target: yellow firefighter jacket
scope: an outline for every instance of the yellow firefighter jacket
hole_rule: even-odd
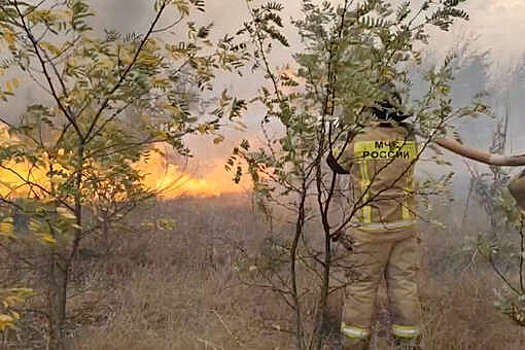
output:
[[[370,123],[354,137],[347,150],[346,158],[351,164],[350,172],[351,178],[351,200],[355,211],[351,226],[350,233],[356,240],[365,242],[398,240],[415,235],[416,213],[414,170],[415,164],[418,157],[418,149],[414,135],[409,124],[399,123],[392,121],[376,121]]]

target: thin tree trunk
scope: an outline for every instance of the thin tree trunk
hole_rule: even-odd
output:
[[[58,252],[53,250],[49,259],[48,274],[49,338],[47,350],[65,350],[65,327],[67,300],[67,295],[69,271],[78,252],[79,247],[82,235],[82,213],[81,198],[82,172],[84,160],[84,146],[82,140],[78,147],[78,162],[76,172],[76,179],[74,201],[74,211],[77,226],[74,230],[74,235],[71,250],[68,256],[62,257]]]
[[[325,235],[325,245],[323,269],[323,278],[321,286],[319,303],[317,309],[316,314],[315,327],[312,336],[312,340],[310,348],[316,350],[321,350],[325,336],[326,321],[328,314],[328,303],[330,279],[331,255],[331,243],[329,235]]]
[[[332,173],[331,183],[327,193],[327,199],[324,204],[322,200],[322,187],[323,175],[320,161],[319,160],[317,174],[317,186],[318,192],[317,197],[320,210],[324,235],[324,258],[322,266],[323,268],[323,276],[320,293],[320,297],[318,307],[316,314],[315,327],[312,336],[311,349],[321,350],[325,336],[325,331],[328,313],[328,303],[330,283],[330,277],[332,261],[332,253],[331,230],[328,217],[331,202],[333,198],[337,178],[335,173]]]
[[[304,334],[300,300],[298,288],[297,263],[297,252],[300,239],[303,233],[305,218],[305,206],[307,190],[304,178],[303,180],[302,192],[300,195],[300,201],[298,211],[298,216],[296,224],[296,230],[290,253],[290,257],[291,261],[290,270],[292,282],[292,296],[295,309],[295,323],[296,328],[295,332],[298,350],[304,350]]]
[[[57,253],[53,252],[49,255],[48,264],[48,281],[47,296],[48,304],[49,326],[47,350],[61,350],[65,349],[65,331],[64,331],[66,315],[67,288],[68,280],[68,267],[63,265],[63,261]]]

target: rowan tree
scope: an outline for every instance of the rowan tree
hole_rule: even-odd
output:
[[[394,83],[404,97],[405,105],[397,106],[413,116],[414,132],[421,136],[417,159],[432,146],[433,140],[453,131],[453,120],[486,112],[479,94],[472,103],[463,107],[455,107],[449,92],[457,62],[451,55],[443,63],[424,72],[425,90],[417,99],[411,98],[411,79],[421,65],[425,46],[430,39],[428,31],[431,26],[447,32],[455,20],[468,20],[468,14],[460,8],[464,1],[424,1],[419,7],[407,0],[396,6],[390,1],[381,0],[324,2],[304,0],[301,18],[292,20],[295,30],[301,39],[301,46],[293,55],[294,63],[274,69],[272,62],[273,53],[278,50],[289,50],[289,43],[283,32],[284,22],[280,15],[285,6],[274,0],[258,7],[251,1],[246,1],[252,18],[238,33],[245,34],[252,50],[253,69],[264,71],[267,81],[253,100],[265,107],[267,115],[260,121],[265,143],[255,150],[246,139],[234,150],[227,167],[234,172],[237,181],[246,171],[253,181],[256,199],[267,214],[285,216],[291,225],[290,231],[278,232],[270,242],[265,257],[244,257],[251,268],[246,271],[248,281],[277,292],[289,307],[293,316],[288,321],[298,349],[321,349],[326,340],[325,330],[329,297],[342,289],[348,281],[337,279],[332,271],[337,265],[333,243],[346,230],[357,212],[376,197],[366,193],[357,202],[345,197],[346,189],[338,187],[337,175],[325,165],[326,156],[332,151],[340,160],[354,134],[359,132],[370,116],[366,109],[387,96],[381,86]],[[422,195],[435,193],[436,185],[443,189],[451,178],[451,174],[439,179],[425,179],[415,191]],[[343,213],[337,217],[332,216],[336,196],[343,197]],[[439,153],[429,152],[429,157],[438,162],[442,161]],[[282,131],[275,136],[275,124]],[[319,243],[319,230],[323,237]]]
[[[168,144],[178,153],[187,155],[191,152],[184,144],[184,137],[191,134],[217,135],[222,119],[238,118],[245,102],[231,98],[226,91],[216,99],[213,107],[205,100],[210,94],[217,71],[235,71],[242,66],[244,57],[241,49],[232,45],[232,37],[226,36],[217,42],[210,38],[212,24],[198,25],[192,19],[195,13],[205,11],[204,0],[155,0],[148,29],[143,33],[122,34],[108,30],[102,37],[90,27],[91,17],[96,16],[86,1],[79,0],[30,2],[14,0],[1,0],[0,5],[0,42],[3,58],[0,73],[2,80],[0,98],[8,105],[20,85],[34,89],[34,97],[19,116],[0,115],[9,136],[0,140],[0,171],[13,180],[2,184],[2,247],[22,271],[28,269],[38,274],[46,286],[36,291],[40,297],[45,297],[43,312],[48,322],[48,349],[62,349],[64,345],[69,280],[72,267],[83,241],[90,235],[120,220],[140,203],[155,194],[141,183],[144,173],[136,169],[134,162],[147,159],[158,143]],[[13,229],[13,217],[28,217],[27,229]],[[199,105],[208,106],[206,111],[190,108],[196,97]]]

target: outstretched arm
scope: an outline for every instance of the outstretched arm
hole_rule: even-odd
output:
[[[466,146],[452,139],[444,139],[435,140],[437,144],[446,149],[461,156],[486,164],[494,166],[525,166],[525,154],[507,156],[503,155],[493,154],[472,148]]]

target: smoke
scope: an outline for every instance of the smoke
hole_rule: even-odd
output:
[[[470,14],[471,20],[466,23],[459,23],[452,27],[451,32],[435,32],[428,50],[435,62],[440,61],[451,49],[460,47],[461,43],[475,38],[466,56],[474,54],[474,58],[466,62],[458,75],[453,87],[454,100],[459,104],[466,103],[475,93],[486,89],[492,93],[491,102],[497,115],[501,117],[505,112],[507,105],[511,117],[509,151],[525,151],[525,141],[520,132],[525,126],[525,118],[520,114],[525,108],[525,92],[524,75],[517,72],[516,68],[523,62],[522,58],[525,52],[525,40],[522,40],[525,32],[525,0],[496,0],[474,1],[470,0],[465,6]],[[97,15],[91,20],[97,34],[103,35],[103,29],[115,29],[123,33],[137,32],[144,33],[153,18],[153,1],[139,0],[91,0],[89,3]],[[205,176],[212,173],[218,177],[217,167],[221,167],[234,146],[242,137],[256,138],[259,120],[264,114],[263,108],[255,108],[250,110],[245,121],[248,126],[248,135],[229,128],[225,131],[226,141],[220,145],[213,145],[211,141],[193,137],[187,140],[189,146],[194,150],[195,158],[190,166],[201,168],[200,175]],[[214,22],[214,37],[219,37],[227,33],[233,33],[249,18],[244,0],[206,0],[206,14],[199,14],[195,20],[199,23]],[[474,120],[463,123],[458,126],[465,142],[477,146],[486,148],[490,143],[495,122],[491,120],[480,121]],[[251,97],[264,81],[261,73],[239,79],[222,74],[217,82],[217,92],[227,87],[240,97]],[[26,82],[25,90],[18,90],[19,96],[1,109],[8,112],[11,120],[22,111],[28,102],[42,101],[45,97]],[[289,49],[279,48],[271,58],[273,66],[279,66],[291,61],[291,54],[300,48],[300,41],[287,20],[288,26],[285,30],[291,44]],[[282,1],[285,6],[284,19],[300,17],[301,0]],[[160,26],[168,24],[176,18],[174,14],[169,14],[161,21]],[[165,37],[166,40],[178,40],[173,37]],[[184,36],[184,29],[176,34]]]
[[[136,0],[114,0],[110,1],[104,0],[91,0],[89,4],[95,12],[96,15],[93,19],[93,26],[98,31],[105,29],[114,29],[123,33],[138,32],[142,32],[146,30],[149,20],[153,16],[152,1]]]

